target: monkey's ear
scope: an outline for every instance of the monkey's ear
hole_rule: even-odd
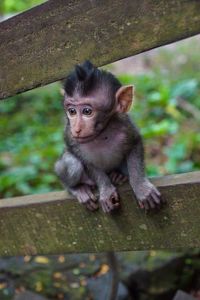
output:
[[[128,86],[123,86],[118,89],[116,93],[117,107],[117,111],[123,113],[124,113],[128,112],[131,106],[134,93],[134,86],[130,85],[126,85]]]
[[[60,93],[63,97],[65,95],[65,91],[64,88],[60,88]]]

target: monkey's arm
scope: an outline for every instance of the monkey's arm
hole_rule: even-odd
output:
[[[116,189],[112,184],[109,178],[106,173],[102,170],[94,167],[92,165],[88,166],[87,165],[88,172],[90,176],[95,182],[98,188],[99,192],[99,201],[104,212],[108,212],[107,213],[116,208],[119,206],[119,200],[118,195]]]
[[[94,183],[87,175],[84,169],[82,162],[72,153],[65,151],[61,158],[56,162],[55,167],[55,171],[61,182],[64,187],[73,195],[77,198],[80,203],[85,205],[89,210],[94,210],[98,208],[97,201],[96,203],[96,198],[92,190]]]
[[[132,149],[127,158],[127,164],[129,176],[129,181],[132,188],[135,194],[141,208],[150,209],[150,208],[154,208],[159,205],[160,205],[161,201],[161,195],[159,191],[157,189],[148,179],[145,175],[144,156],[144,151],[143,147],[142,138],[138,135],[135,143]]]

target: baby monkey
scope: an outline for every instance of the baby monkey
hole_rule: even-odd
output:
[[[72,73],[68,75],[64,84],[64,108],[67,118],[64,137],[65,138],[66,148],[62,156],[55,164],[55,170],[63,185],[73,195],[90,210],[94,210],[98,208],[98,203],[95,197],[94,188],[97,188],[99,192],[99,202],[104,212],[106,213],[110,212],[119,206],[119,197],[115,185],[123,182],[128,179],[140,206],[146,210],[159,207],[162,201],[160,193],[153,184],[149,181],[145,175],[144,166],[144,152],[142,139],[138,130],[127,114],[131,106],[134,90],[132,85],[124,86],[109,72],[104,71],[97,68],[90,62],[86,61],[81,65],[77,65]]]

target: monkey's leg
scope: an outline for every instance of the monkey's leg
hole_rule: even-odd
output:
[[[109,212],[119,207],[119,199],[118,194],[115,187],[112,184],[109,178],[104,171],[100,170],[91,166],[88,168],[89,173],[94,180],[98,188],[100,196],[99,197],[99,201],[104,212],[108,213]]]
[[[160,193],[154,185],[145,177],[144,166],[144,153],[143,146],[141,138],[139,138],[137,142],[134,146],[134,147],[128,156],[127,160],[127,164],[130,184],[135,194],[141,208],[145,208],[146,210],[155,208],[160,206],[163,201]]]
[[[81,161],[71,153],[69,152],[65,152],[61,158],[56,162],[55,167],[55,171],[56,173],[60,179],[64,187],[65,188],[75,196],[81,204],[83,204],[89,209],[93,210],[98,208],[94,193],[92,191],[92,187],[94,187],[95,183],[89,178],[84,169],[84,167]]]

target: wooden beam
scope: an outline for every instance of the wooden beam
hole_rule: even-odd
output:
[[[105,214],[100,210],[93,213],[88,211],[74,200],[65,192],[54,192],[42,195],[34,195],[1,200],[0,205],[0,256],[24,255],[29,254],[54,254],[74,252],[98,252],[111,250],[120,251],[132,250],[163,249],[200,248],[200,242],[199,236],[200,228],[200,224],[199,220],[200,212],[200,172],[189,173],[163,177],[152,180],[159,188],[164,198],[169,202],[160,212],[147,214],[137,207],[133,194],[128,185],[123,186],[120,190],[121,200],[121,209],[117,212],[110,215]]]
[[[24,91],[56,81],[64,78],[74,65],[88,59],[99,66],[163,45],[200,33],[200,1],[196,0],[126,0],[103,0],[99,1],[93,0],[72,0],[68,1],[62,0],[50,1],[1,23],[0,24],[0,100]]]

